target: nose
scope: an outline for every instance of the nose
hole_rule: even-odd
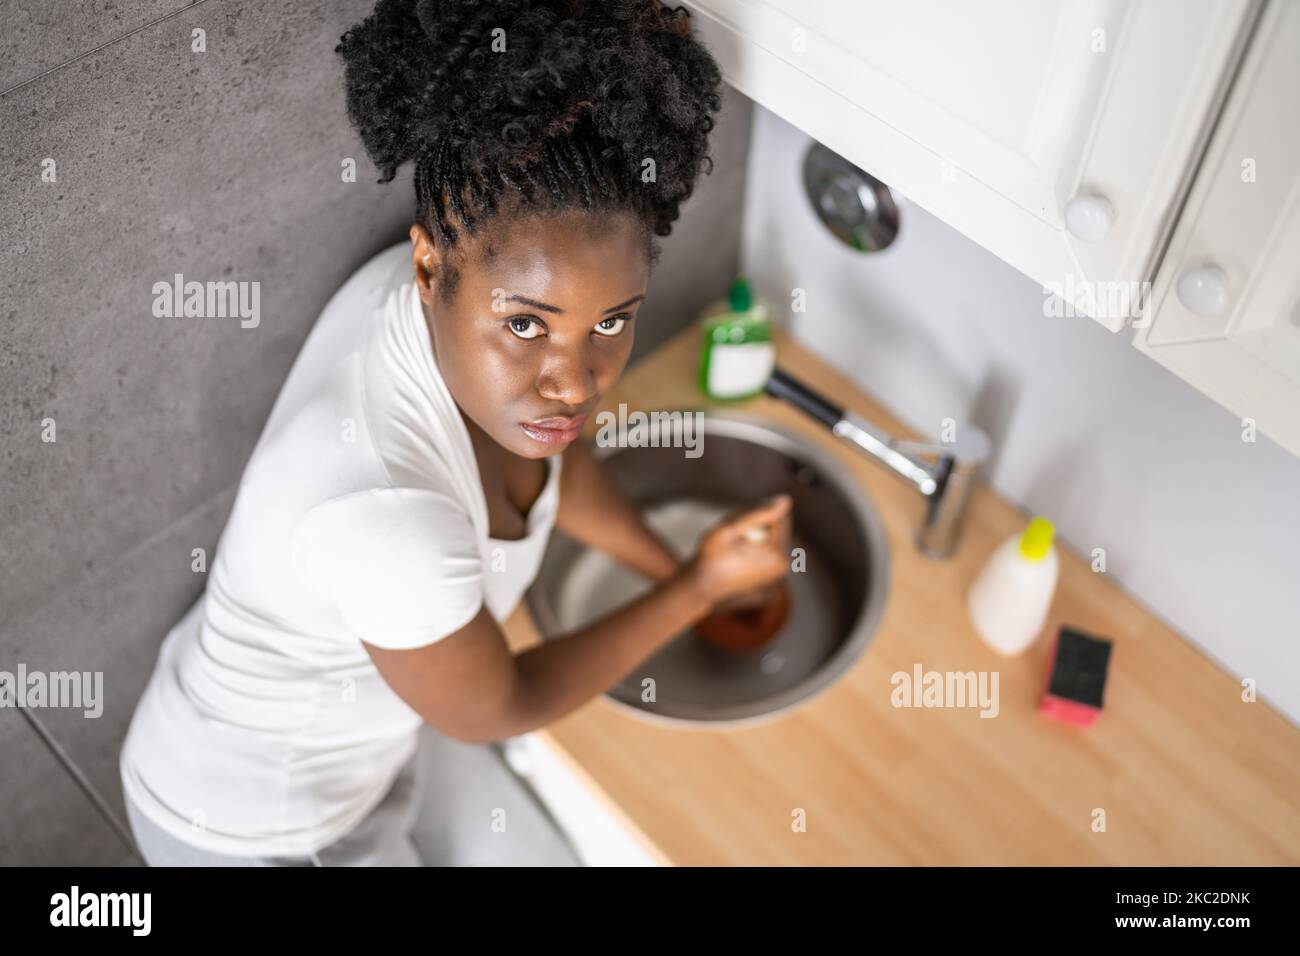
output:
[[[597,381],[585,355],[580,351],[565,350],[549,356],[540,373],[537,382],[537,393],[546,400],[561,403],[574,408],[581,407],[595,395],[597,390]]]

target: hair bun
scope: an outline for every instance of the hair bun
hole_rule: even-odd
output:
[[[343,35],[336,49],[344,63],[348,115],[385,183],[393,179],[399,166],[440,144],[454,149],[468,164],[514,166],[537,151],[543,141],[589,121],[610,150],[621,151],[630,164],[654,155],[660,177],[692,178],[705,153],[712,112],[720,110],[720,74],[710,55],[691,37],[688,12],[649,0],[378,0],[373,12]]]

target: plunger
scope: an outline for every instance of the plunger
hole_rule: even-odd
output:
[[[791,597],[784,578],[778,584],[772,597],[755,607],[726,610],[712,613],[694,624],[695,632],[715,646],[731,652],[748,652],[762,647],[775,638],[787,621],[791,605]]]
[[[783,577],[777,583],[772,595],[758,605],[715,611],[693,625],[695,632],[715,646],[727,651],[744,652],[755,650],[769,643],[782,629],[788,618],[791,606],[791,597],[786,581]],[[767,535],[767,528],[750,528],[745,535],[752,541],[762,541]]]

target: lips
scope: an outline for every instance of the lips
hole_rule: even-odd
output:
[[[586,418],[585,414],[571,418],[559,417],[554,417],[536,420],[526,423],[536,428],[541,428],[567,431],[581,428]]]
[[[520,423],[522,430],[533,439],[544,444],[556,444],[570,441],[577,437],[587,417],[586,414],[570,418],[553,417]]]

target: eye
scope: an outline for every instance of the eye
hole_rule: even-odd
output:
[[[508,324],[511,331],[516,337],[527,340],[536,338],[540,336],[544,328],[535,318],[528,316],[519,316],[509,319]],[[533,326],[537,330],[531,334],[527,334]]]
[[[598,322],[595,329],[598,333],[606,337],[610,337],[615,336],[622,332],[623,328],[632,317],[626,313],[622,315],[607,317]],[[606,323],[617,323],[614,325],[609,325]]]

